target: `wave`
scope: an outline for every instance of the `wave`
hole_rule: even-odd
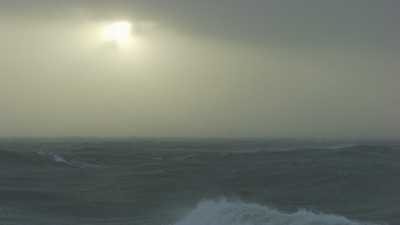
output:
[[[70,167],[79,168],[97,168],[101,166],[95,164],[87,163],[82,161],[69,159],[66,158],[60,154],[49,152],[40,151],[38,152],[22,152],[6,151],[2,150],[0,153],[0,164],[6,165],[38,165],[43,166],[47,165],[49,166],[57,164],[62,164]]]
[[[365,145],[353,144],[338,144],[336,145],[332,145],[324,147],[322,148],[333,150],[339,150],[352,149],[360,147],[362,147]]]
[[[51,161],[55,163],[58,163],[73,167],[84,168],[95,168],[100,167],[97,165],[88,163],[80,161],[74,160],[69,160],[62,156],[62,155],[50,152],[47,153],[43,152],[38,152],[38,154],[45,157]]]
[[[59,163],[63,163],[69,165],[73,164],[67,160],[60,155],[53,153],[46,153],[48,154],[40,152],[39,153],[39,154],[47,157],[54,162]]]
[[[246,203],[238,201],[233,202],[225,200],[221,200],[217,201],[204,201],[202,202],[184,218],[174,225],[371,225],[373,224],[353,221],[342,216],[339,216],[313,212],[305,210],[300,210],[294,213],[287,213],[254,203]]]

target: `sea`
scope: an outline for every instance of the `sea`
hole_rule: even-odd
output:
[[[200,139],[174,138],[4,138],[0,140],[0,225],[400,225],[400,142],[392,141],[269,139],[222,139],[204,138]]]

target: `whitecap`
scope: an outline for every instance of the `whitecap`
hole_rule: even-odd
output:
[[[193,210],[186,216],[174,225],[368,225],[373,225],[371,224],[358,222],[339,216],[313,212],[305,210],[300,210],[293,213],[288,213],[257,204],[240,202],[238,201],[233,202],[225,200],[218,201],[203,201]]]
[[[51,161],[57,163],[67,165],[72,167],[85,168],[98,168],[99,166],[97,165],[79,161],[73,160],[69,160],[62,156],[62,155],[50,152],[45,152],[39,151],[38,154],[45,157]]]

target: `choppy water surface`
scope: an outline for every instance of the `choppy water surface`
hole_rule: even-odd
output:
[[[219,225],[321,225],[400,224],[400,148],[398,144],[386,142],[350,143],[306,142],[283,140],[225,140],[113,139],[30,139],[2,139],[0,143],[0,225]]]

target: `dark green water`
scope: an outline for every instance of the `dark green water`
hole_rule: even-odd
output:
[[[293,225],[400,224],[400,145],[388,142],[370,143],[350,143],[306,142],[283,140],[204,140],[140,139],[8,139],[0,140],[0,225],[196,225]]]

